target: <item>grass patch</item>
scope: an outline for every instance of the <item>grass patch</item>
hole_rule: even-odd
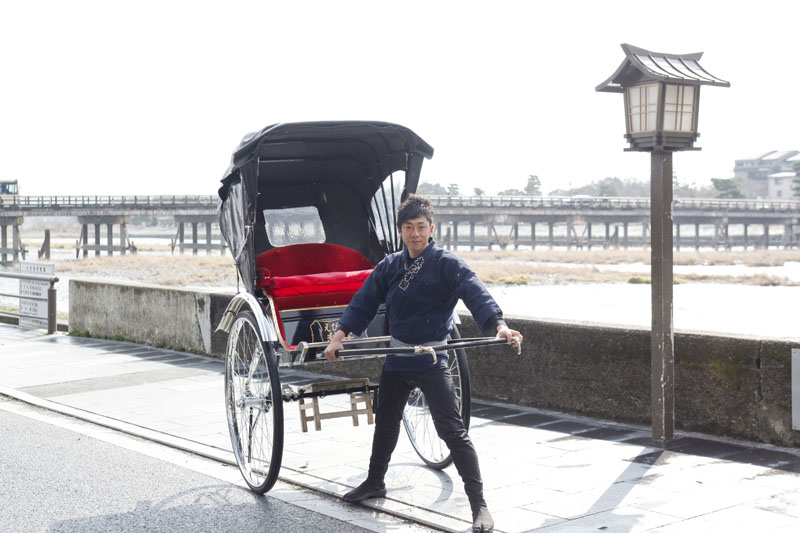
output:
[[[128,255],[124,256],[103,256],[81,260],[56,260],[56,271],[69,273],[74,277],[84,276],[93,278],[127,280],[144,283],[178,287],[185,286],[236,286],[236,272],[233,260],[230,256],[212,255]]]
[[[651,284],[652,282],[651,278],[642,276],[632,276],[627,279],[627,283],[632,284]],[[678,278],[673,278],[673,285],[683,284],[686,282],[682,279]]]
[[[582,283],[650,283],[650,250],[599,250],[534,250],[522,251],[506,250],[458,251],[482,281],[489,284],[522,285]],[[135,282],[175,287],[237,287],[235,265],[230,255],[205,255],[202,251],[200,255],[155,255],[149,254],[102,256],[78,260],[70,259],[54,261],[57,273],[65,273],[66,277]],[[800,261],[800,250],[760,250],[744,252],[674,252],[674,264],[718,265],[779,266],[788,261]],[[673,283],[727,283],[766,286],[796,286],[800,284],[786,278],[760,274],[735,276],[721,275],[684,274]],[[623,271],[603,267],[615,264],[636,264],[642,267]]]
[[[522,275],[514,275],[516,276],[501,277],[498,281],[503,284],[510,285],[527,285],[529,280],[526,276]]]
[[[651,254],[649,250],[641,249],[616,250],[608,249],[578,250],[509,250],[458,251],[457,254],[469,262],[478,261],[549,262],[594,265],[630,263],[639,263],[650,264]],[[752,250],[748,251],[675,251],[673,255],[673,263],[677,265],[732,265],[757,266],[781,266],[786,262],[800,262],[800,250]]]

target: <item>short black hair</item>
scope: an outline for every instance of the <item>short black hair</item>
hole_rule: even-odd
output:
[[[410,194],[405,201],[400,204],[397,209],[397,228],[401,229],[402,224],[407,221],[423,216],[432,224],[434,211],[431,203],[427,198],[413,194]]]

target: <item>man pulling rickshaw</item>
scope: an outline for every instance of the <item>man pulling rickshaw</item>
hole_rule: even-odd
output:
[[[467,432],[471,400],[465,348],[503,343],[520,345],[523,337],[504,323],[501,310],[465,262],[433,243],[433,211],[428,201],[415,195],[423,159],[432,157],[433,149],[409,129],[390,123],[352,121],[275,124],[244,138],[234,155],[220,187],[220,227],[235,260],[242,289],[230,302],[217,329],[228,332],[225,371],[225,401],[233,452],[249,488],[263,494],[275,484],[281,466],[283,446],[283,403],[331,394],[379,392],[373,448],[367,480],[343,497],[351,503],[385,495],[384,477],[402,422],[416,452],[428,466],[440,469],[455,462],[471,504],[475,531],[493,531],[493,522],[484,499],[477,455]],[[280,382],[279,368],[312,363],[387,355],[379,383],[358,390],[338,387],[333,390],[295,389]],[[453,310],[461,298],[490,338],[460,339]],[[318,334],[334,330],[333,339]]]

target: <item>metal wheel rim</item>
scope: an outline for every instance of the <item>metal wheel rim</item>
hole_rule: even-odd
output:
[[[412,445],[417,453],[428,463],[434,465],[441,465],[450,461],[450,452],[444,441],[438,436],[426,398],[419,388],[414,388],[411,392],[403,413],[403,422]],[[448,351],[448,365],[454,385],[459,412],[463,413],[462,403],[463,393],[460,367],[457,361],[457,354],[453,351]]]
[[[240,316],[231,328],[226,361],[226,408],[232,447],[240,470],[246,482],[253,488],[263,487],[267,482],[273,454],[275,419],[276,411],[273,407],[271,384],[271,378],[263,346],[251,322]]]

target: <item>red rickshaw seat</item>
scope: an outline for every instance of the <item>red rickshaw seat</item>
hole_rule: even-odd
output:
[[[264,289],[273,299],[278,310],[347,305],[372,271],[373,266],[367,258],[360,253],[347,247],[325,243],[308,243],[275,248],[258,255],[256,262],[259,288]]]

